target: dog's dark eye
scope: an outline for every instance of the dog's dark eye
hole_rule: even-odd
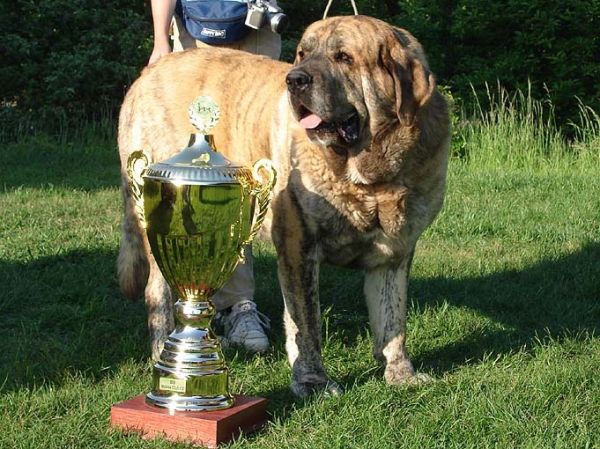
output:
[[[349,64],[353,62],[353,58],[351,56],[344,52],[338,52],[335,57],[335,58],[337,61]]]
[[[304,51],[300,50],[299,50],[297,54],[297,58],[300,60],[304,59],[305,55]]]

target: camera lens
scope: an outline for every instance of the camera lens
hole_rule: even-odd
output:
[[[282,13],[277,13],[269,17],[269,21],[271,30],[275,33],[280,34],[284,32],[288,28],[289,20],[288,16]]]

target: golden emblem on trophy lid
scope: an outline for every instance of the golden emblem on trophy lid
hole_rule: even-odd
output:
[[[192,102],[188,110],[188,114],[191,122],[201,134],[207,135],[211,134],[210,132],[218,123],[220,116],[220,110],[218,106],[210,96],[201,96]]]

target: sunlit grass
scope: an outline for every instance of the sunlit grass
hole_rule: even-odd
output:
[[[532,98],[529,92],[518,91],[514,93],[510,93],[499,85],[494,91],[488,86],[488,94],[483,107],[481,101],[476,97],[474,111],[463,111],[463,117],[458,126],[460,139],[465,142],[464,157],[472,168],[483,169],[533,169],[590,167],[594,161],[600,162],[599,134],[600,120],[596,112],[582,105],[580,109],[580,124],[572,124],[576,131],[575,138],[567,138],[555,124],[552,104]]]
[[[257,242],[254,249],[259,307],[273,319],[273,348],[268,354],[252,356],[227,348],[232,392],[267,397],[269,424],[263,431],[228,445],[234,448],[373,448],[600,447],[600,268],[600,165],[598,161],[598,114],[582,107],[582,120],[569,140],[554,128],[547,110],[524,94],[509,95],[501,90],[494,106],[463,119],[459,131],[465,140],[464,152],[451,159],[445,208],[419,242],[412,271],[408,323],[408,348],[416,367],[434,380],[417,386],[389,387],[383,382],[382,372],[370,355],[372,338],[362,294],[362,274],[325,266],[321,276],[323,352],[329,374],[344,386],[347,394],[338,399],[320,395],[301,401],[288,390],[291,372],[286,359],[282,326],[282,303],[276,273],[276,254],[271,243]],[[110,407],[150,389],[149,349],[143,302],[131,303],[118,293],[115,272],[121,209],[118,160],[114,138],[58,140],[38,136],[5,145],[0,153],[0,338],[0,448],[185,448],[162,440],[147,441],[134,434],[109,431]]]

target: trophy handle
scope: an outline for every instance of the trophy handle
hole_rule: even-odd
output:
[[[252,172],[254,180],[256,181],[256,186],[251,190],[250,194],[256,197],[258,208],[258,212],[248,238],[241,244],[240,251],[243,255],[243,249],[246,245],[250,244],[258,232],[265,218],[273,195],[273,191],[277,178],[277,174],[270,159],[259,159],[253,166]],[[266,170],[268,174],[268,178],[266,182],[262,183],[259,173],[260,169]]]
[[[129,185],[131,189],[134,202],[135,210],[138,215],[140,223],[144,230],[146,227],[143,199],[143,192],[144,182],[143,177],[151,163],[151,156],[146,152],[142,150],[132,152],[128,159],[127,166],[127,173],[129,177]]]

